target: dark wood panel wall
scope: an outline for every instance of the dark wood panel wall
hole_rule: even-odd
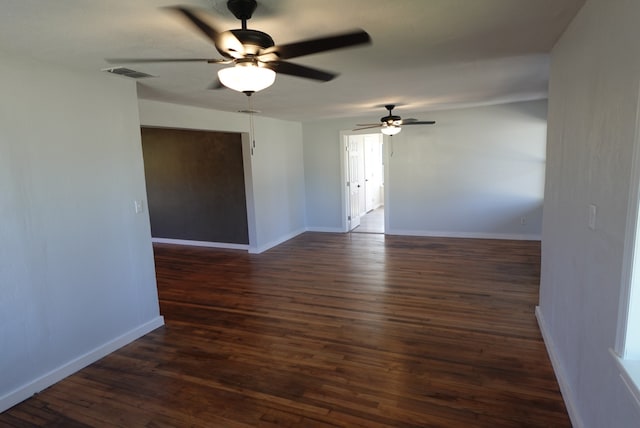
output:
[[[163,238],[241,244],[248,244],[248,233],[241,135],[233,133],[142,127],[141,132],[148,203],[152,234],[156,238]]]

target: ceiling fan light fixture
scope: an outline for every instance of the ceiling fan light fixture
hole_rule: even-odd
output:
[[[265,89],[273,84],[275,80],[276,74],[272,69],[258,66],[253,60],[249,62],[237,62],[236,66],[224,68],[218,71],[218,78],[223,85],[233,90],[249,94]]]
[[[400,133],[402,127],[393,125],[386,125],[386,124],[381,128],[381,132],[386,135],[395,135],[399,133]]]

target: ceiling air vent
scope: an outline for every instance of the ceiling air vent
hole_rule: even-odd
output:
[[[124,67],[115,67],[111,68],[107,68],[102,70],[103,71],[123,76],[131,78],[136,79],[151,77],[157,77],[152,75],[134,70]]]

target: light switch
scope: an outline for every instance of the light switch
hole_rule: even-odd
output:
[[[135,213],[138,214],[142,213],[144,209],[143,202],[142,200],[136,200],[135,199],[134,204]]]
[[[596,205],[592,204],[591,203],[588,207],[588,225],[589,229],[594,230],[595,230],[596,226],[596,219],[597,209]]]

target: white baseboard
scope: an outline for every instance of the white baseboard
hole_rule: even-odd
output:
[[[462,232],[438,231],[428,231],[396,229],[385,230],[385,234],[389,235],[412,236],[434,237],[453,238],[489,239],[500,240],[518,240],[541,241],[541,235],[535,234],[524,234],[490,233]]]
[[[306,231],[311,232],[333,233],[345,233],[345,230],[341,228],[325,227],[308,227],[307,226]]]
[[[266,244],[259,247],[255,247],[249,246],[249,253],[259,254],[270,249],[299,235],[307,231],[303,228],[296,231],[292,232]]]
[[[569,417],[574,428],[581,428],[585,427],[581,417],[575,404],[576,400],[576,395],[570,385],[565,371],[562,364],[551,335],[539,306],[536,306],[535,313],[547,352],[551,361],[554,372],[560,388],[561,393],[567,409]]]
[[[426,237],[461,238],[482,239],[505,240],[514,240],[541,241],[541,235],[535,234],[511,234],[489,233],[461,232],[409,230],[401,229],[391,229],[384,232],[385,235],[411,236]],[[312,232],[335,233],[344,233],[348,232],[341,228],[323,227],[307,227],[305,231]]]
[[[6,394],[0,398],[0,412],[4,411],[65,378],[120,348],[139,338],[165,324],[163,316],[159,316],[114,339],[82,355],[57,368]]]
[[[186,240],[177,239],[161,238],[152,238],[152,242],[157,243],[161,243],[178,245],[193,246],[216,248],[230,249],[249,250],[249,245],[245,244],[241,244],[225,243],[202,241]]]

